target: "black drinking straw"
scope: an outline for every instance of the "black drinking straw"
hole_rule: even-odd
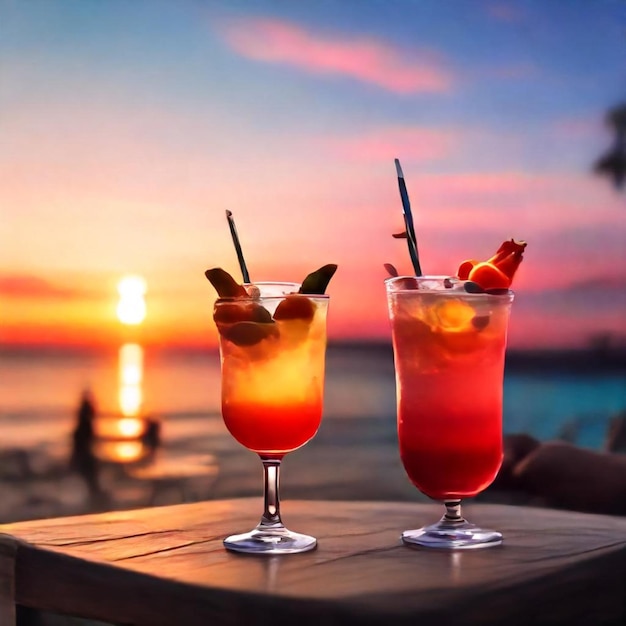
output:
[[[245,283],[251,283],[250,278],[243,254],[242,249],[237,232],[233,216],[231,210],[226,210],[226,215],[235,249],[242,274]]]
[[[407,237],[407,243],[411,260],[416,276],[422,276],[422,271],[420,265],[416,237],[410,203],[403,173],[399,160],[397,157],[394,161],[395,163],[399,188],[403,209],[403,213]]]

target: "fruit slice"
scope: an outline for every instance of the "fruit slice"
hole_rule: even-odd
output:
[[[278,321],[297,319],[307,321],[311,321],[315,314],[316,306],[314,302],[305,296],[294,294],[286,297],[277,307],[274,314],[274,319]]]
[[[494,265],[488,262],[477,263],[472,270],[469,275],[471,282],[479,285],[484,289],[507,289],[511,284],[511,278],[507,276],[504,272]]]
[[[459,267],[457,274],[458,278],[462,280],[467,280],[471,271],[474,266],[478,264],[478,260],[470,259],[472,260],[467,260],[462,263]]]
[[[320,295],[324,294],[329,282],[337,270],[337,264],[327,264],[306,276],[299,290],[299,294]]]
[[[438,303],[432,307],[432,325],[434,329],[443,332],[458,332],[467,330],[472,328],[471,323],[475,315],[474,308],[461,300],[452,299]]]
[[[230,325],[218,326],[218,330],[223,337],[235,344],[239,346],[246,347],[253,346],[268,338],[278,336],[278,330],[274,323],[260,323],[249,321],[243,321]]]
[[[502,243],[495,255],[485,262],[477,262],[473,260],[464,261],[459,267],[457,274],[460,279],[472,281],[485,290],[505,290],[510,288],[514,276],[523,258],[523,253],[527,245],[525,241],[516,241],[512,239]]]
[[[490,315],[477,316],[475,309],[470,305],[461,300],[451,299],[427,307],[422,313],[424,321],[428,326],[431,336],[422,343],[427,344],[433,341],[445,350],[438,354],[438,359],[446,358],[451,353],[469,353],[480,348],[484,344],[485,338],[483,332],[490,322]]]
[[[268,310],[259,304],[255,303],[220,302],[219,299],[214,309],[213,319],[218,324],[232,324],[243,321],[266,323],[272,322],[272,317]]]

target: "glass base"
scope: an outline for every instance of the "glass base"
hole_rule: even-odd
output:
[[[229,536],[223,542],[225,548],[229,550],[244,553],[277,555],[278,554],[290,554],[304,552],[315,549],[317,542],[316,537],[292,532],[283,527],[272,529],[261,529],[257,528],[247,533]]]
[[[501,545],[503,538],[500,532],[482,529],[464,520],[457,522],[448,522],[443,520],[435,524],[414,530],[407,530],[402,533],[402,540],[405,545],[437,549],[454,550],[483,548]]]

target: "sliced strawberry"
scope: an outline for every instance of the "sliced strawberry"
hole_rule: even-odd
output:
[[[525,241],[517,241],[510,239],[502,243],[495,255],[485,262],[477,262],[473,260],[465,261],[459,266],[457,275],[462,280],[468,280],[478,285],[484,290],[506,290],[510,288],[514,276],[523,258],[523,253],[527,245]]]
[[[471,271],[478,261],[474,260],[467,260],[460,264],[457,274],[458,278],[462,280],[467,280]]]
[[[478,284],[484,289],[508,289],[511,284],[511,279],[503,272],[494,265],[488,262],[483,262],[476,265],[469,274],[469,279],[473,282]]]

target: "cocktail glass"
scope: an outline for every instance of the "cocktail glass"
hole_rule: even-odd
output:
[[[386,280],[388,306],[391,323],[396,377],[398,433],[401,459],[409,479],[423,493],[433,499],[443,501],[446,513],[437,524],[403,532],[402,539],[405,544],[436,548],[461,549],[484,547],[501,544],[502,536],[499,532],[481,529],[465,520],[461,514],[461,500],[481,493],[494,479],[502,463],[502,404],[505,346],[513,292],[505,290],[495,294],[467,292],[476,286],[453,278],[452,277],[397,277]]]
[[[307,443],[316,434],[321,421],[323,400],[328,296],[298,294],[299,283],[260,283],[245,285],[250,298],[220,299],[215,303],[214,316],[220,335],[222,386],[222,414],[226,427],[239,443],[258,454],[262,461],[264,476],[264,510],[259,524],[250,532],[227,537],[223,542],[227,549],[240,552],[273,554],[296,553],[313,549],[317,545],[314,537],[289,531],[283,524],[280,513],[279,474],[282,457]]]

